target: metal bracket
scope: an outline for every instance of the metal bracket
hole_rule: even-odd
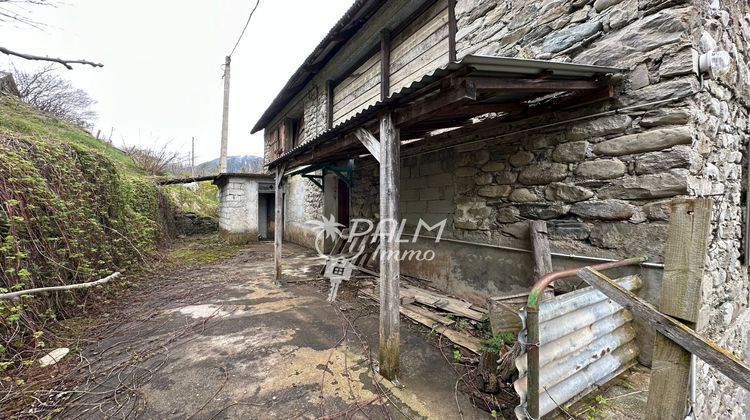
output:
[[[352,184],[353,160],[349,159],[347,163],[346,167],[341,167],[335,166],[329,163],[311,165],[302,169],[293,172],[287,175],[290,176],[300,175],[305,178],[308,179],[323,191],[324,191],[324,176],[327,171],[335,174],[347,184],[351,188]],[[323,175],[314,175],[310,173],[320,170],[323,170]]]

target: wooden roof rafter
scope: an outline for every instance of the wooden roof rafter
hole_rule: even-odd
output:
[[[624,70],[594,66],[493,57],[478,57],[471,56],[442,68],[371,106],[306,143],[299,146],[269,164],[270,168],[285,160],[290,168],[317,162],[340,160],[367,153],[367,149],[353,132],[359,128],[368,128],[372,135],[378,134],[378,116],[384,112],[392,112],[396,126],[401,130],[401,140],[422,138],[431,132],[441,129],[465,126],[472,123],[476,117],[489,114],[499,114],[504,121],[512,121],[543,113],[589,104],[610,98],[614,95],[610,75]]]

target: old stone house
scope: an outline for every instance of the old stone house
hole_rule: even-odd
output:
[[[489,296],[527,291],[533,282],[527,220],[547,220],[556,268],[585,265],[591,261],[645,255],[653,265],[644,268],[644,297],[657,303],[670,201],[682,197],[713,197],[714,204],[698,331],[741,357],[746,356],[748,337],[748,301],[746,195],[748,132],[750,8],[740,0],[550,0],[536,2],[473,0],[357,0],[292,77],[257,123],[253,131],[265,130],[265,163],[287,180],[284,191],[283,237],[288,241],[312,247],[316,236],[307,222],[331,214],[344,223],[353,216],[374,219],[399,214],[412,225],[421,218],[430,224],[447,219],[444,239],[437,245],[429,237],[401,247],[431,246],[437,254],[433,261],[402,261],[396,271],[427,279],[444,291],[481,304]],[[746,392],[700,361],[696,371],[698,418],[741,418],[747,398]],[[358,128],[381,135],[395,129],[396,152],[377,155],[386,148],[367,144]],[[706,53],[728,52],[729,70],[720,75],[699,62]],[[394,177],[398,200],[385,208],[378,194],[388,177]],[[651,364],[649,334],[639,334],[642,364]]]

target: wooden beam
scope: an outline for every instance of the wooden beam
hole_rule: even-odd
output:
[[[456,0],[448,0],[448,25],[449,33],[448,37],[449,47],[449,61],[453,62],[457,61],[456,36],[457,32],[457,22],[455,12]]]
[[[702,300],[701,293],[703,281],[708,239],[711,229],[710,223],[713,200],[709,199],[675,200],[671,206],[670,222],[664,252],[665,266],[662,280],[659,310],[678,319],[689,327],[695,329]],[[646,412],[646,419],[684,419],[689,404],[688,391],[690,384],[690,369],[691,353],[664,335],[657,334],[655,341],[650,386]]]
[[[586,266],[577,273],[579,277],[614,301],[631,311],[635,316],[645,321],[653,328],[723,374],[746,390],[750,390],[750,366],[715,343],[703,337],[684,324],[673,318],[660,312],[655,307],[624,288],[605,275]]]
[[[528,104],[514,102],[512,103],[472,103],[464,104],[454,108],[445,109],[433,115],[434,116],[467,115],[473,115],[475,116],[490,113],[516,113],[523,112],[529,109]]]
[[[333,126],[333,116],[334,94],[334,82],[331,80],[327,80],[326,83],[326,128],[330,130]]]
[[[471,82],[460,82],[460,84],[450,87],[444,88],[442,92],[426,100],[418,101],[406,106],[400,111],[395,114],[395,124],[400,127],[419,122],[428,119],[433,115],[441,113],[447,107],[458,104],[462,104],[468,101],[476,100],[476,90]]]
[[[368,150],[379,163],[381,159],[380,156],[380,144],[376,138],[372,134],[360,127],[360,128],[355,129],[354,134],[359,140]]]
[[[282,256],[283,218],[283,193],[282,189],[283,185],[283,176],[286,165],[283,163],[276,168],[275,181],[275,201],[274,238],[274,264],[275,268],[274,275],[274,280],[277,282],[281,281],[282,277],[282,267],[281,260]]]
[[[383,100],[387,98],[390,94],[390,69],[391,37],[391,32],[387,29],[383,29],[380,34],[381,63],[380,70],[381,79],[380,82],[381,90],[380,99]]]
[[[512,92],[548,92],[571,91],[579,91],[596,90],[602,87],[601,83],[595,80],[558,80],[536,79],[507,79],[483,77],[477,77],[473,78],[466,78],[465,80],[473,83],[478,92],[490,92],[495,91],[499,93]]]
[[[546,221],[540,220],[529,222],[530,234],[534,263],[534,276],[536,280],[547,274],[553,271],[549,239],[548,230]],[[554,286],[550,284],[552,288],[550,291],[550,297],[554,297]]]
[[[379,198],[380,204],[380,273],[379,355],[379,373],[390,381],[398,378],[400,365],[400,346],[399,321],[400,299],[399,286],[400,278],[399,241],[396,224],[400,223],[399,195],[400,179],[400,145],[399,130],[395,127],[392,113],[388,112],[380,116],[380,194]]]

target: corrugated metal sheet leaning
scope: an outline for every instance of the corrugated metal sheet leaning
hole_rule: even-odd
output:
[[[540,338],[540,417],[590,391],[594,385],[602,384],[632,364],[638,354],[638,348],[634,342],[635,332],[630,323],[632,316],[630,312],[591,287],[586,288],[544,301],[539,306]],[[522,401],[515,411],[518,419],[527,419],[526,409],[527,379],[527,358],[525,352],[515,360],[520,378],[514,382],[514,387]],[[642,284],[640,277],[635,275],[617,279],[618,283],[628,290],[637,290]],[[526,343],[525,309],[520,312],[525,327],[519,335],[519,342]]]

